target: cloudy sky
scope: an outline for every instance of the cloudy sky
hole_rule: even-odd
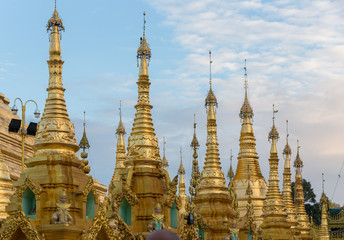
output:
[[[136,52],[142,32],[142,12],[147,11],[146,37],[152,49],[152,57],[149,69],[151,82],[151,102],[154,107],[152,111],[156,132],[162,149],[162,138],[166,137],[166,153],[170,166],[168,170],[172,176],[176,174],[180,159],[179,148],[183,148],[183,159],[188,182],[191,171],[191,150],[189,146],[192,138],[194,112],[198,123],[197,134],[201,146],[199,151],[201,167],[205,157],[206,121],[204,101],[209,85],[209,66],[208,51],[213,50],[213,88],[219,102],[217,117],[222,168],[226,173],[229,167],[230,149],[233,149],[235,168],[239,149],[240,120],[238,114],[243,101],[244,87],[243,67],[245,57],[247,62],[250,101],[254,111],[254,128],[263,176],[268,177],[269,144],[267,136],[272,124],[272,103],[279,109],[275,123],[281,136],[278,146],[280,154],[280,175],[282,180],[283,157],[281,153],[285,143],[285,120],[289,120],[290,144],[295,158],[297,138],[301,146],[300,153],[305,166],[302,176],[311,182],[319,199],[321,191],[321,173],[326,175],[325,189],[328,196],[340,204],[344,204],[344,175],[339,179],[336,191],[335,187],[344,159],[344,96],[344,1],[312,0],[239,1],[211,0],[140,0],[122,1],[58,0],[57,7],[66,29],[62,36],[62,57],[65,62],[63,72],[66,101],[71,119],[75,125],[78,141],[82,135],[83,110],[87,112],[87,132],[91,147],[89,157],[92,175],[108,186],[115,164],[116,129],[119,118],[118,112],[119,100],[123,102],[123,118],[127,133],[131,131],[137,95],[137,82]],[[45,26],[53,11],[53,1],[33,0],[4,1],[0,2],[0,91],[12,101],[16,97],[36,100],[43,111],[48,81],[48,68],[46,63],[49,44]],[[33,118],[34,106],[28,106],[28,119]]]

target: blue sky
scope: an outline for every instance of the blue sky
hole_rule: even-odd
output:
[[[127,133],[131,130],[137,94],[137,82],[136,52],[142,32],[142,11],[147,13],[147,39],[152,49],[150,68],[152,113],[157,135],[162,148],[162,137],[166,137],[166,154],[170,164],[169,171],[171,176],[176,175],[180,159],[179,148],[183,147],[183,159],[188,183],[191,167],[191,150],[189,146],[192,136],[193,116],[195,112],[198,125],[197,133],[201,146],[199,153],[201,165],[203,166],[206,134],[204,101],[208,88],[209,73],[208,50],[213,52],[213,87],[219,102],[217,114],[221,158],[223,170],[228,172],[230,149],[234,151],[234,168],[239,148],[240,120],[238,115],[243,99],[243,61],[247,58],[250,102],[254,110],[254,127],[262,171],[267,180],[268,172],[269,143],[266,139],[271,126],[272,104],[274,103],[279,111],[276,124],[281,136],[278,147],[281,154],[285,141],[285,120],[289,119],[290,139],[294,160],[296,149],[296,138],[301,142],[301,157],[304,163],[303,177],[310,181],[319,197],[321,192],[321,172],[325,173],[327,194],[331,199],[344,157],[343,139],[344,105],[343,97],[344,85],[344,28],[341,24],[344,20],[344,7],[341,1],[314,0],[292,1],[281,0],[271,1],[166,0],[132,1],[75,1],[58,0],[57,7],[66,29],[62,36],[63,79],[68,110],[79,140],[82,132],[83,110],[87,111],[87,133],[91,146],[89,158],[91,167],[91,174],[107,186],[114,169],[116,139],[115,132],[119,119],[118,110],[119,100],[123,101],[123,118]],[[45,26],[53,11],[53,1],[19,1],[0,1],[0,91],[11,100],[17,97],[36,100],[43,111],[48,81],[48,36]],[[341,176],[333,200],[343,204],[344,194],[343,188],[344,180]],[[283,158],[280,153],[280,177],[282,181]],[[27,110],[34,112],[34,105]]]

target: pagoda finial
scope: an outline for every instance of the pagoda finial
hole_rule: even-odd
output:
[[[278,111],[279,110],[275,110],[275,107],[273,103],[273,115],[272,119],[273,121],[273,125],[271,130],[269,134],[269,139],[271,140],[275,139],[273,140],[277,141],[279,137],[279,134],[275,126],[275,115]]]
[[[163,141],[163,156],[162,163],[162,167],[166,170],[169,165],[168,162],[166,158],[166,153],[165,155],[166,149],[166,141],[164,136]]]
[[[143,15],[144,19],[143,20],[143,37],[140,38],[140,45],[137,51],[137,61],[141,60],[139,75],[139,76],[142,75],[148,76],[148,67],[151,55],[151,49],[150,49],[145,37],[145,25],[146,21],[145,16],[146,15],[144,11]],[[139,62],[137,64],[139,67]],[[148,64],[147,62],[148,59]]]
[[[232,164],[233,157],[232,150],[231,148],[230,153],[231,151],[230,156],[230,166],[229,170],[227,174],[227,178],[231,181],[233,179],[234,175]]]
[[[288,120],[286,120],[286,144],[284,149],[283,152],[284,157],[287,158],[288,155],[288,166],[290,169],[289,162],[289,158],[291,154],[291,149],[288,142],[289,135],[288,126]],[[287,165],[287,160],[286,163]]]
[[[184,175],[185,174],[185,170],[183,166],[182,159],[182,147],[180,147],[180,166],[178,172],[179,174],[183,174]]]
[[[83,125],[84,127],[83,136],[80,142],[79,147],[83,149],[82,153],[81,154],[82,161],[81,168],[83,169],[84,173],[88,174],[90,171],[90,167],[88,165],[88,160],[85,159],[88,157],[88,152],[87,154],[86,149],[89,149],[90,147],[86,134],[86,130],[85,128],[86,124],[85,117],[86,112],[84,110],[84,120]]]
[[[246,60],[245,58],[244,69],[244,77],[245,81],[244,85],[245,91],[245,95],[244,102],[241,108],[239,115],[241,119],[244,119],[245,117],[252,118],[254,114],[253,115],[253,110],[249,103],[248,98],[248,88],[247,71]]]
[[[297,154],[294,162],[294,166],[296,169],[296,171],[301,173],[301,170],[303,166],[303,162],[300,157],[299,152],[300,149],[299,140],[297,140]]]
[[[124,126],[122,120],[122,110],[121,105],[121,101],[120,99],[119,113],[120,119],[118,127],[116,131],[117,136],[118,135],[122,134],[122,135],[126,134]]]
[[[81,149],[82,147],[83,151],[84,153],[85,151],[85,149],[89,149],[90,147],[88,140],[86,136],[86,132],[85,125],[86,127],[85,116],[86,112],[84,110],[84,117],[83,128],[84,126],[83,136],[81,140],[79,145]],[[87,152],[85,157],[82,158],[87,158]]]
[[[209,51],[210,70],[210,81],[209,79],[210,88],[208,92],[208,94],[205,100],[205,107],[209,107],[209,109],[207,109],[208,113],[208,114],[215,115],[214,107],[217,107],[218,105],[218,103],[215,95],[212,89],[212,85],[211,70],[211,65],[213,62],[211,58],[211,51]],[[214,117],[213,115],[212,117]]]
[[[197,124],[195,120],[195,113],[194,116],[194,133],[192,141],[190,146],[193,148],[194,148],[194,150],[197,150],[199,146],[200,146],[196,136],[196,126]],[[194,157],[194,158],[198,158],[196,157],[198,156]],[[197,151],[193,151],[195,152]]]
[[[56,27],[56,30],[60,31],[64,31],[65,29],[62,22],[62,18],[61,20],[60,18],[57,11],[56,4],[56,0],[55,1],[55,5],[53,14],[51,18],[50,18],[46,27],[47,27],[47,31],[54,31],[54,27]]]
[[[163,139],[163,154],[165,157],[165,153],[166,149],[165,147],[166,145],[166,141],[164,136]]]

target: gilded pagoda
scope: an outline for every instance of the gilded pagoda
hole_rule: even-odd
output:
[[[241,127],[237,168],[234,173],[231,159],[228,175],[230,182],[227,187],[219,151],[218,128],[216,115],[218,106],[211,75],[212,54],[209,50],[210,66],[209,90],[204,102],[206,110],[206,153],[204,158],[198,156],[199,142],[196,135],[196,123],[194,119],[194,132],[190,146],[192,150],[192,168],[188,194],[186,190],[185,171],[181,149],[179,169],[170,177],[165,151],[165,138],[162,159],[151,112],[149,66],[152,53],[146,37],[145,12],[142,37],[136,55],[139,67],[137,85],[138,93],[134,119],[127,143],[125,141],[125,124],[122,120],[122,109],[120,105],[119,121],[116,131],[117,139],[114,172],[105,198],[106,188],[89,175],[90,171],[87,150],[91,147],[86,134],[86,120],[84,119],[84,130],[79,145],[75,137],[74,125],[70,120],[64,95],[62,72],[63,61],[61,55],[60,34],[65,28],[55,6],[54,12],[47,25],[50,41],[48,66],[49,70],[49,77],[46,102],[43,116],[38,124],[37,133],[32,144],[27,140],[27,152],[26,167],[23,172],[17,171],[18,156],[9,154],[9,148],[4,149],[0,146],[0,220],[0,240],[15,239],[55,240],[60,239],[105,240],[109,239],[142,240],[155,230],[167,229],[176,233],[184,240],[261,239],[312,239],[310,222],[305,210],[302,182],[302,172],[303,164],[298,147],[294,165],[296,169],[295,182],[295,200],[292,199],[291,178],[291,148],[288,141],[289,134],[288,130],[284,149],[283,190],[279,189],[279,177],[277,143],[279,136],[275,123],[277,111],[273,108],[272,126],[267,138],[271,143],[269,159],[263,160],[269,162],[270,171],[267,182],[261,172],[253,127],[253,109],[249,101],[246,63],[245,59],[245,90],[244,101],[240,111]],[[328,200],[324,192],[322,198],[322,224],[318,235],[320,239],[329,239],[328,216]],[[0,94],[0,115],[4,112],[9,115],[8,99]],[[10,138],[4,134],[5,125],[0,121],[0,142],[8,142]],[[199,161],[204,161],[203,170],[199,169]],[[81,160],[76,153],[81,149]]]
[[[248,87],[247,74],[246,59],[245,61],[245,91],[244,102],[240,110],[240,114],[239,115],[242,121],[240,136],[240,150],[238,156],[238,165],[233,180],[234,190],[237,196],[239,217],[243,217],[246,212],[247,197],[245,192],[249,184],[252,189],[252,204],[256,222],[259,227],[263,221],[263,217],[262,217],[264,201],[267,190],[267,184],[261,172],[258,155],[256,151],[256,141],[253,130],[252,119],[254,115],[253,110],[249,102],[248,95]]]

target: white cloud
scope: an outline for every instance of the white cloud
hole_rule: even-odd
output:
[[[318,196],[321,190],[321,172],[326,174],[328,195],[331,196],[344,153],[343,146],[344,142],[342,126],[344,119],[343,82],[344,70],[344,28],[340,23],[344,21],[344,5],[339,1],[199,1],[194,0],[186,1],[175,0],[161,1],[149,1],[165,18],[164,23],[174,31],[174,41],[181,46],[185,54],[176,69],[165,69],[165,73],[172,72],[168,86],[181,94],[168,93],[168,100],[161,103],[153,102],[159,110],[159,122],[169,114],[161,109],[168,105],[168,111],[181,114],[179,120],[157,130],[169,137],[174,151],[169,153],[171,158],[178,159],[178,144],[184,144],[183,139],[192,140],[192,112],[197,111],[200,122],[199,137],[203,144],[199,158],[204,159],[205,113],[200,113],[207,87],[208,58],[207,54],[209,49],[213,50],[214,89],[220,104],[218,114],[219,136],[223,170],[228,171],[229,148],[234,148],[234,153],[238,153],[238,142],[240,127],[238,114],[242,101],[243,80],[242,75],[243,59],[248,58],[250,99],[255,111],[255,126],[258,152],[260,156],[260,162],[266,177],[268,173],[268,148],[267,136],[271,123],[271,106],[274,102],[279,110],[278,127],[281,137],[285,134],[284,120],[288,118],[291,123],[291,136],[294,152],[297,138],[301,140],[302,147],[301,154],[305,164],[304,177],[312,182]],[[337,190],[334,200],[343,204],[344,192]],[[285,140],[283,136],[279,145],[281,154]],[[176,172],[176,168],[171,168],[171,172]]]

